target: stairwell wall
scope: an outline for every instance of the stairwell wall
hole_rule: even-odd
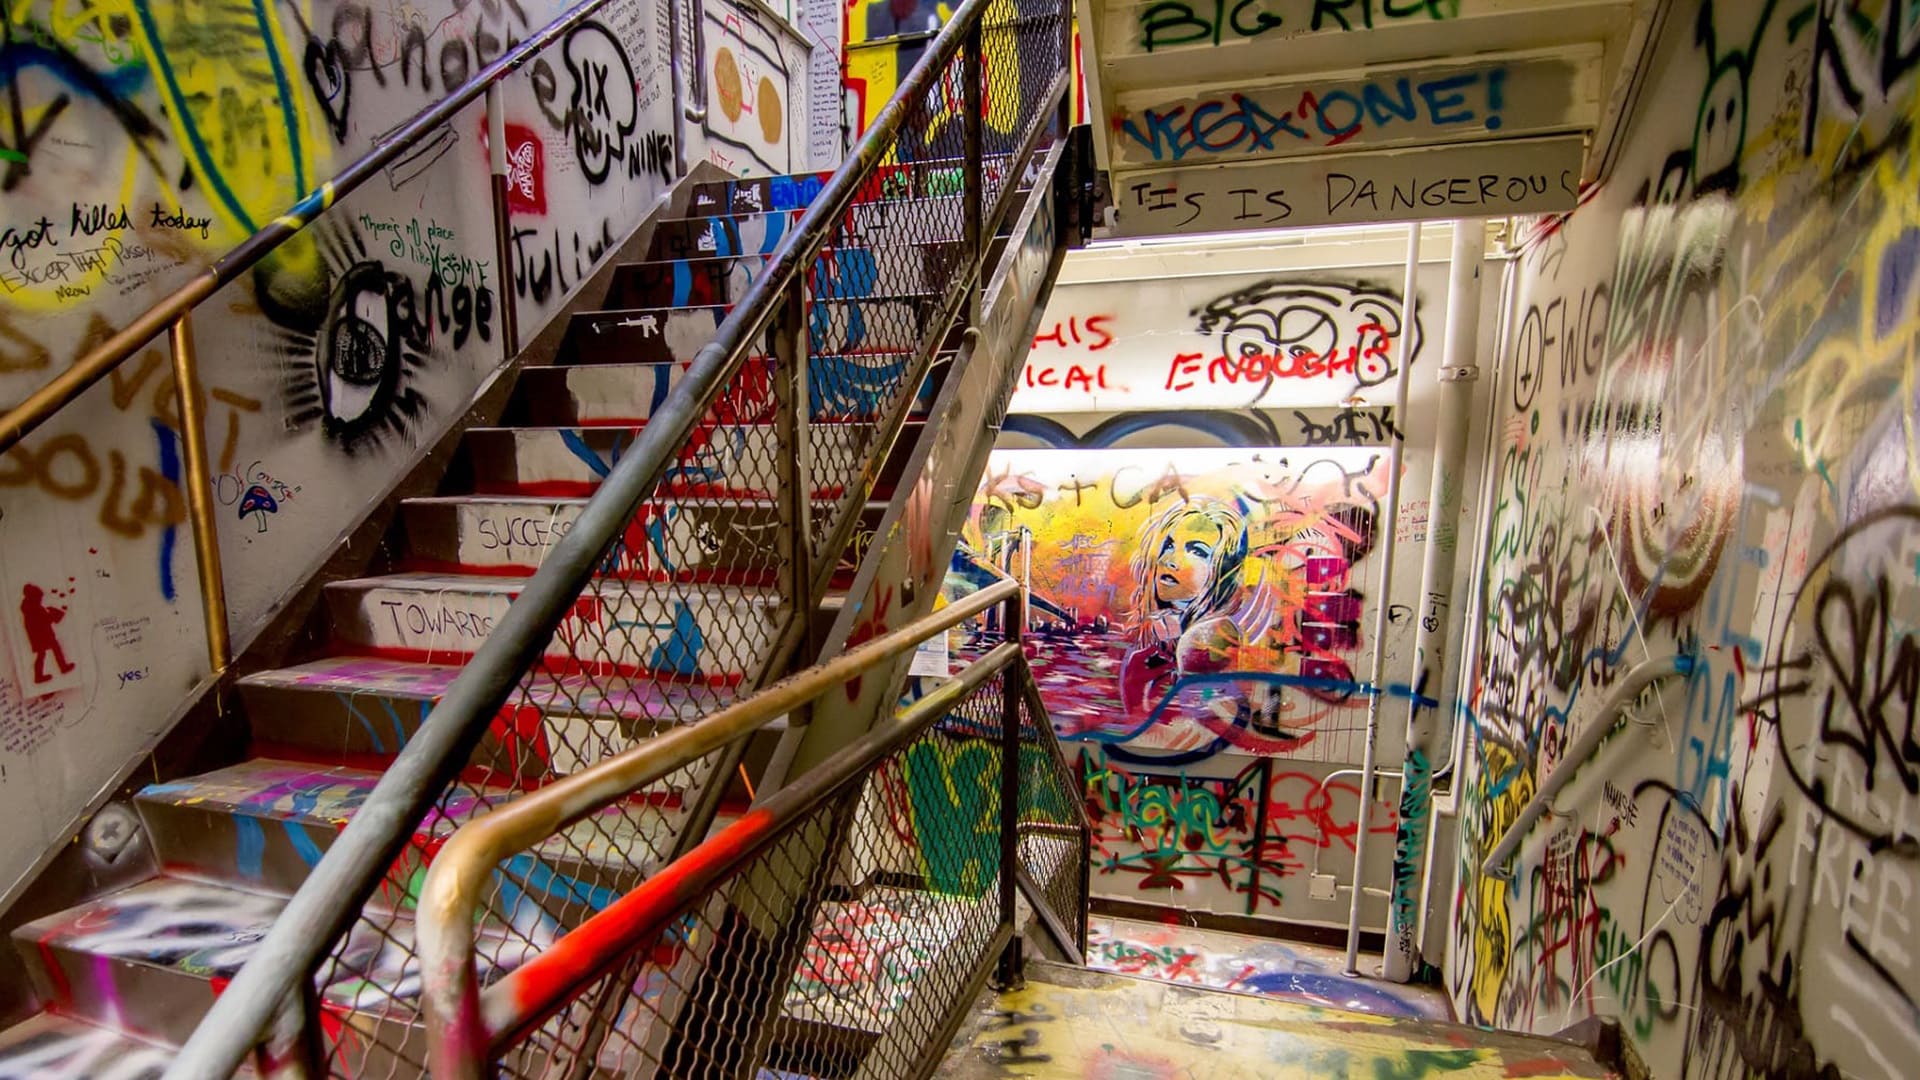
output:
[[[1615,1017],[1654,1077],[1910,1077],[1920,1056],[1920,748],[1913,729],[1920,695],[1920,338],[1920,226],[1916,24],[1911,4],[1687,1],[1670,12],[1619,167],[1570,218],[1540,223],[1520,270],[1514,335],[1496,421],[1502,430],[1487,578],[1486,661],[1474,678],[1455,937],[1446,976],[1463,1020],[1549,1033],[1592,1015]],[[1677,654],[1692,659],[1691,674],[1650,690],[1520,849],[1511,884],[1480,874],[1479,863],[1630,668]]]
[[[506,361],[500,319],[509,294],[518,306],[521,338],[527,341],[650,210],[675,176],[676,154],[753,174],[833,165],[808,159],[805,41],[772,11],[747,0],[702,0],[689,6],[706,24],[702,64],[676,78],[663,0],[616,0],[505,84],[512,243],[502,266],[492,230],[485,109],[476,102],[195,314],[220,540],[236,647],[243,647],[450,426]],[[437,0],[419,6],[336,0],[310,5],[211,5],[192,0],[35,1],[7,7],[0,57],[0,311],[0,402],[13,403],[566,7],[562,0]],[[0,819],[0,902],[166,731],[208,675],[170,366],[162,338],[0,460]],[[708,119],[684,125],[676,120],[689,79],[707,79]]]
[[[1381,768],[1397,771],[1404,755],[1413,633],[1427,533],[1472,522],[1429,522],[1434,414],[1448,287],[1446,230],[1430,228],[1423,244],[1407,416],[1393,408],[1400,339],[1410,331],[1401,303],[1405,230],[1397,227],[1308,236],[1288,242],[1166,246],[1074,252],[1048,304],[975,508],[971,542],[1016,527],[1034,531],[1034,664],[1043,696],[1099,826],[1092,886],[1097,896],[1221,915],[1345,926],[1349,893],[1313,890],[1314,873],[1351,885],[1358,830],[1369,830],[1365,885],[1387,889],[1399,788],[1385,777],[1363,811],[1359,784],[1375,628],[1383,599],[1390,609],[1379,746]],[[1396,432],[1406,439],[1393,597],[1377,595],[1387,522],[1388,450]],[[1384,926],[1386,899],[1371,896],[1362,907],[1366,926]],[[1484,324],[1489,342],[1497,299],[1488,291]],[[1450,701],[1449,688],[1433,687],[1425,695]]]

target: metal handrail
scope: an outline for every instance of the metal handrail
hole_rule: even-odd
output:
[[[1000,603],[1019,603],[1019,585],[1008,578],[826,662],[784,679],[692,725],[678,729],[508,802],[457,830],[430,865],[417,908],[417,941],[426,978],[425,1003],[430,1026],[438,1022],[458,1046],[471,1046],[479,1009],[479,986],[475,960],[475,911],[497,864],[539,842],[608,803],[663,778],[761,728],[802,705]],[[454,1076],[458,1052],[435,1041],[430,1051],[436,1075]]]
[[[1511,871],[1506,865],[1534,825],[1549,812],[1557,795],[1589,760],[1623,719],[1625,709],[1643,690],[1663,679],[1691,675],[1697,661],[1691,656],[1680,654],[1657,660],[1648,660],[1634,667],[1619,682],[1567,751],[1556,768],[1541,785],[1482,863],[1481,874],[1500,880],[1510,879]]]
[[[818,253],[886,157],[897,135],[981,22],[992,0],[966,0],[900,85],[840,169],[835,172],[706,345],[695,354],[678,381],[527,584],[292,897],[225,992],[220,995],[164,1074],[166,1080],[202,1080],[233,1075],[278,1012],[311,991],[306,985],[336,941],[346,933],[437,796],[452,781],[525,671],[537,663],[557,627],[597,571],[604,551],[663,478],[690,434],[748,354],[754,336],[804,280]]]
[[[721,877],[778,839],[784,826],[813,810],[842,786],[921,735],[991,677],[1024,660],[1020,644],[1008,641],[986,654],[888,723],[877,727],[766,799],[763,805],[710,838],[678,862],[674,872],[653,877],[563,937],[552,948],[515,969],[480,995],[471,1033],[484,1039],[488,1055],[543,1021],[580,988],[621,962],[632,945],[657,938],[686,903],[708,892]],[[434,1073],[452,1080],[479,1075],[471,1071],[447,1071],[435,1060]]]

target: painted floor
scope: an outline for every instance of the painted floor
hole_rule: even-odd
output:
[[[1325,947],[1182,926],[1094,916],[1089,923],[1088,965],[1101,970],[1176,983],[1271,997],[1300,1004],[1385,1015],[1443,1021],[1453,1019],[1445,992],[1436,987],[1400,984],[1378,979],[1344,976],[1345,952]],[[1360,970],[1378,971],[1380,957],[1361,955]]]
[[[1019,1077],[1047,1080],[1279,1080],[1307,1077],[1409,1080],[1528,1078],[1532,1080],[1593,1080],[1613,1075],[1572,1044],[1429,1022],[1329,1009],[1037,962],[1029,965],[1024,988],[986,997],[936,1075],[950,1080]]]

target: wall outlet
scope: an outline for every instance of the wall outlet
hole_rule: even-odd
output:
[[[1312,874],[1309,880],[1309,897],[1314,900],[1321,901],[1335,900],[1337,885],[1335,876],[1331,874]]]

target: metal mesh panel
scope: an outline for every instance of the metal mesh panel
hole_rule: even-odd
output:
[[[609,958],[613,973],[603,976],[502,1057],[501,1072],[514,1077],[545,1078],[595,1074],[676,1077],[780,1076],[901,1078],[924,1075],[940,1048],[936,1043],[990,956],[1003,920],[999,897],[1001,752],[996,738],[978,734],[997,727],[1001,684],[990,680],[941,721],[782,826],[756,853],[730,866],[708,892],[675,914],[664,933],[622,956]]]
[[[1020,729],[1020,792],[1017,860],[1029,876],[1038,885],[1051,912],[1083,942],[1086,936],[1088,836],[1076,778],[1062,756],[1048,720],[1024,694],[1019,703]]]

